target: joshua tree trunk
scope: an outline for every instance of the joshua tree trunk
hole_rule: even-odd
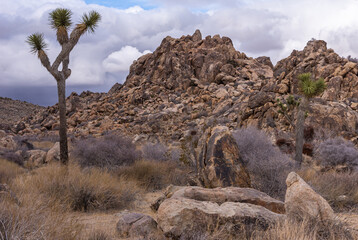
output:
[[[305,117],[305,113],[308,107],[308,100],[306,97],[302,97],[302,101],[300,105],[299,106],[296,124],[296,145],[295,160],[299,163],[297,164],[301,165],[303,158],[302,154],[303,154],[304,134],[304,127]]]
[[[68,79],[71,74],[71,69],[69,69],[69,57],[70,53],[81,37],[86,32],[93,32],[101,18],[101,16],[97,11],[92,11],[88,14],[84,14],[82,18],[82,22],[76,25],[69,37],[67,31],[72,23],[71,18],[72,12],[68,9],[58,8],[50,13],[50,26],[57,31],[57,39],[62,47],[61,51],[55,60],[51,66],[51,64],[47,55],[45,52],[47,45],[44,41],[43,34],[36,33],[29,36],[26,42],[30,44],[32,53],[37,54],[42,64],[57,81],[58,95],[58,102],[60,125],[59,133],[60,139],[60,159],[61,163],[66,165],[69,159],[68,156],[67,128],[66,117],[66,96],[65,92],[66,84],[66,79]],[[62,63],[62,70],[57,69]]]
[[[67,133],[66,112],[66,105],[65,84],[65,79],[59,79],[61,80],[57,80],[58,96],[59,115],[60,121],[59,135],[60,137],[60,159],[61,163],[66,164],[68,163],[68,152]]]

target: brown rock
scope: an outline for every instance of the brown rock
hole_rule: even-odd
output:
[[[0,139],[6,136],[7,135],[5,131],[4,130],[0,130]]]
[[[25,165],[30,168],[38,167],[44,164],[45,163],[46,153],[45,151],[41,150],[30,150],[28,151],[27,152],[28,156],[29,156],[27,161]]]
[[[295,219],[314,218],[323,221],[330,221],[335,219],[335,215],[332,209],[326,200],[314,191],[299,175],[292,171],[288,176],[286,180],[287,188],[285,199],[285,206],[287,217]]]
[[[60,146],[59,142],[56,142],[51,149],[47,152],[45,160],[46,163],[49,163],[55,161],[59,161],[60,159]]]
[[[17,144],[13,137],[14,136],[6,136],[1,138],[0,139],[0,149],[13,150],[15,150],[17,148]]]
[[[250,179],[243,162],[237,145],[231,133],[227,127],[222,126],[218,126],[210,129],[204,134],[202,141],[203,147],[199,157],[199,162],[197,163],[204,186],[213,188],[214,187],[224,187],[231,186],[250,187]]]
[[[247,203],[231,202],[226,202],[220,205],[213,202],[200,201],[184,198],[171,198],[166,200],[160,205],[157,216],[158,220],[158,224],[163,231],[166,237],[177,239],[184,238],[193,234],[201,233],[204,235],[210,235],[212,232],[217,231],[234,236],[245,229],[256,229],[265,230],[271,225],[276,223],[283,218],[283,215],[274,213],[263,207]]]
[[[200,201],[205,201],[217,203],[220,205],[226,202],[235,202],[248,203],[264,207],[273,212],[281,214],[285,212],[284,203],[271,197],[266,194],[255,189],[249,188],[241,188],[235,187],[219,188],[209,189],[205,188],[188,186],[189,187],[182,187],[178,189],[172,194],[171,193],[171,198],[186,198],[195,200]]]
[[[157,224],[155,220],[149,216],[144,214],[138,213],[124,212],[119,214],[118,215],[119,219],[117,223],[117,231],[121,237],[129,237],[130,239],[147,240],[145,239],[158,240],[165,239],[161,231],[157,228]]]

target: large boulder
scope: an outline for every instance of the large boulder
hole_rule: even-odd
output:
[[[230,131],[226,126],[217,126],[212,129],[206,130],[199,146],[202,149],[198,159],[197,166],[201,180],[204,186],[212,188],[219,187],[237,186],[238,187],[250,187],[250,178],[240,154],[237,144]]]
[[[198,187],[191,186],[181,187],[170,196],[172,198],[184,198],[191,199],[199,201],[204,201],[213,202],[218,204],[222,204],[226,202],[235,202],[248,203],[264,207],[273,212],[283,214],[281,213],[285,213],[285,208],[284,203],[271,197],[266,194],[255,189],[249,188],[240,188],[236,187],[218,188],[210,189]]]
[[[117,230],[118,234],[122,237],[128,237],[131,239],[136,239],[141,240],[139,239],[147,240],[145,239],[158,240],[165,239],[160,229],[157,228],[157,224],[155,220],[149,216],[144,214],[139,213],[127,212],[126,211],[118,214],[119,219],[117,223]]]
[[[292,171],[288,176],[286,180],[287,188],[285,199],[285,205],[286,213],[289,218],[295,219],[299,219],[312,218],[317,219],[321,221],[331,221],[335,219],[335,215],[332,209],[326,200],[314,191],[299,175]]]
[[[185,198],[168,198],[159,207],[157,216],[158,224],[163,231],[166,237],[174,239],[191,239],[187,237],[198,235],[210,235],[215,232],[219,232],[224,235],[237,236],[244,231],[250,231],[255,229],[264,230],[271,225],[276,223],[284,217],[284,215],[272,212],[264,207],[247,203],[233,202],[226,202],[220,205],[218,203],[206,201],[201,201]]]

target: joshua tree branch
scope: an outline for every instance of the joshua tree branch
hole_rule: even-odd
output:
[[[63,44],[62,49],[61,51],[52,65],[52,70],[57,70],[60,64],[67,58],[69,58],[69,55],[72,50],[79,40],[81,36],[84,32],[84,30],[83,30],[78,27],[76,27],[71,33],[69,41],[67,43]]]

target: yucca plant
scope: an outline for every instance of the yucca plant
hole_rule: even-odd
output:
[[[299,90],[302,97],[301,102],[299,105],[296,123],[296,148],[295,159],[300,165],[302,162],[302,158],[304,139],[304,132],[305,112],[308,110],[310,99],[319,95],[326,89],[326,85],[323,79],[321,78],[317,80],[313,80],[311,77],[311,73],[304,73],[299,75],[298,74],[299,86]]]
[[[26,41],[30,46],[30,52],[36,54],[40,60],[42,64],[57,81],[60,122],[60,128],[59,132],[60,138],[60,160],[63,164],[67,164],[68,160],[67,126],[66,121],[66,96],[65,92],[66,80],[71,74],[71,69],[69,69],[69,57],[70,53],[79,40],[82,35],[87,32],[94,33],[96,27],[101,19],[101,15],[95,10],[83,15],[80,23],[78,23],[69,36],[68,31],[72,24],[72,14],[71,10],[63,8],[58,8],[49,13],[49,24],[56,32],[57,40],[62,47],[61,51],[51,66],[50,61],[46,53],[47,48],[47,44],[45,43],[43,34],[37,33],[28,36]],[[62,65],[62,70],[58,70],[61,63]]]

